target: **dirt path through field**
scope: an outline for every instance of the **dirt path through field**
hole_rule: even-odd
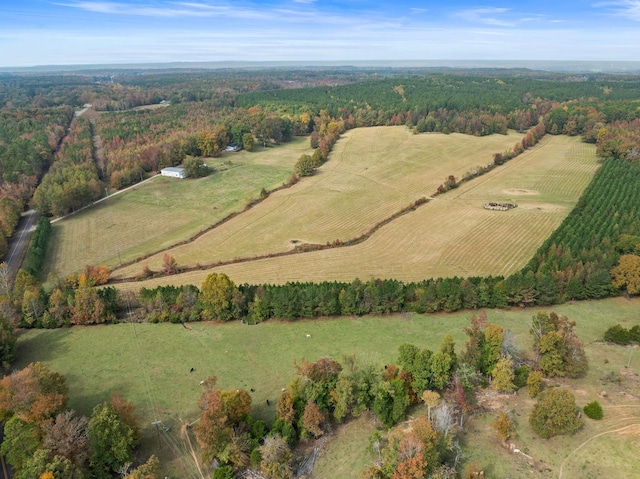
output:
[[[634,423],[621,428],[605,431],[592,436],[581,444],[575,449],[568,454],[563,461],[560,467],[558,479],[562,479],[563,475],[563,470],[565,465],[570,458],[581,449],[588,444],[593,440],[605,435],[613,433],[621,432],[625,430],[637,427],[640,427],[640,423]]]

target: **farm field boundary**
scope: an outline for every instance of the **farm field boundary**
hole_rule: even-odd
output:
[[[293,256],[253,260],[213,268],[218,272],[225,272],[237,283],[263,283],[280,284],[290,281],[351,281],[357,277],[361,279],[382,278],[416,281],[434,277],[508,275],[523,267],[544,241],[559,225],[576,203],[581,193],[591,180],[598,166],[593,145],[584,144],[577,137],[545,137],[539,146],[482,176],[465,183],[383,226],[365,242],[353,246],[309,252]],[[130,289],[170,284],[191,284],[200,285],[210,270],[199,270],[145,281],[117,284],[119,288]],[[485,210],[482,205],[489,201],[517,203],[518,207],[506,212]]]
[[[328,162],[312,177],[304,179],[291,188],[275,193],[255,207],[201,236],[196,241],[165,251],[175,258],[179,267],[185,268],[231,262],[243,258],[253,259],[289,251],[316,249],[320,245],[347,243],[366,235],[375,227],[405,208],[431,196],[450,174],[459,179],[466,173],[491,162],[495,152],[511,148],[523,136],[516,133],[479,137],[457,134],[448,135],[438,134],[414,135],[404,127],[374,127],[349,130],[336,144]],[[134,265],[117,269],[112,276],[116,279],[139,276],[144,265],[157,272],[162,266],[162,254],[156,254]]]
[[[308,139],[300,137],[286,144],[273,148],[257,148],[255,152],[224,153],[221,158],[205,159],[207,163],[217,169],[216,173],[204,178],[185,180],[159,177],[152,182],[138,185],[134,188],[54,224],[43,276],[52,271],[62,276],[81,269],[88,264],[104,264],[113,267],[156,251],[168,248],[197,234],[259,197],[262,189],[269,190],[279,187],[289,178],[295,162],[300,155],[310,151]]]

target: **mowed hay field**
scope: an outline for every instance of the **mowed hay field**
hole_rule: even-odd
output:
[[[594,145],[583,144],[578,137],[546,136],[538,146],[483,176],[463,184],[458,188],[437,197],[429,203],[381,228],[366,241],[358,245],[222,266],[214,270],[226,273],[237,283],[283,283],[289,281],[350,281],[354,279],[389,278],[411,281],[434,277],[507,275],[518,270],[529,260],[543,241],[557,228],[573,207],[598,168]],[[142,282],[127,283],[117,286],[134,289],[162,284],[192,283],[199,286],[210,271],[194,271],[179,275]],[[518,203],[518,207],[505,212],[485,210],[482,204],[493,201]]]
[[[349,318],[288,322],[269,321],[258,325],[189,323],[186,328],[178,324],[129,324],[50,330],[29,330],[21,333],[18,344],[18,369],[33,361],[41,361],[66,377],[70,392],[70,407],[88,415],[94,405],[109,398],[112,391],[119,391],[137,406],[137,415],[143,429],[144,453],[156,453],[164,463],[163,474],[172,477],[192,477],[190,461],[180,434],[181,423],[194,421],[199,415],[197,401],[202,391],[198,381],[216,374],[220,388],[253,388],[253,407],[257,416],[269,420],[274,416],[276,399],[282,389],[294,376],[293,362],[303,357],[312,361],[327,356],[341,361],[342,356],[353,354],[380,367],[396,360],[399,346],[407,342],[436,351],[445,333],[453,334],[458,352],[467,340],[461,329],[470,323],[471,311],[449,314]],[[506,398],[517,402],[518,434],[513,442],[552,471],[542,473],[521,463],[522,459],[504,450],[488,425],[493,418],[475,418],[466,427],[475,432],[465,435],[465,449],[494,477],[526,478],[558,477],[559,469],[564,460],[565,478],[597,476],[580,474],[585,453],[600,445],[607,458],[589,457],[591,471],[603,471],[605,467],[618,472],[601,476],[622,479],[637,460],[628,453],[629,443],[638,445],[633,427],[595,437],[601,433],[640,423],[640,387],[637,375],[640,370],[640,354],[629,355],[629,349],[597,342],[607,328],[618,322],[628,329],[639,322],[640,299],[611,299],[559,305],[551,309],[577,322],[576,332],[585,344],[590,366],[587,377],[571,384],[559,379],[558,384],[570,384],[580,407],[597,398],[603,406],[606,417],[600,422],[585,420],[585,428],[574,436],[540,440],[528,428],[527,417],[533,403],[524,392]],[[326,446],[313,477],[322,479],[353,478],[372,458],[366,449],[370,435],[377,431],[373,422],[363,419],[338,429]],[[529,350],[531,346],[530,323],[536,309],[487,310],[489,320],[513,332],[519,348]],[[170,431],[161,430],[160,444],[151,422],[159,419]],[[607,381],[610,373],[621,373],[619,382]],[[603,389],[609,393],[606,400],[597,396]],[[580,451],[579,446],[593,437]]]
[[[191,243],[173,248],[167,252],[175,258],[179,266],[210,264],[217,261],[286,251],[301,243],[325,244],[338,239],[344,241],[358,236],[366,232],[377,223],[412,203],[419,198],[432,195],[451,173],[458,178],[475,166],[490,164],[494,154],[512,147],[523,136],[512,131],[507,135],[494,135],[482,138],[458,134],[430,134],[414,135],[404,127],[376,127],[356,129],[346,132],[336,144],[328,162],[320,168],[313,177],[303,179],[291,188],[277,192],[250,210],[209,232]],[[162,253],[131,266],[114,271],[115,278],[138,276],[145,264],[157,271],[162,265]]]
[[[255,152],[223,153],[221,158],[210,158],[203,160],[218,170],[206,178],[181,180],[173,178],[158,177],[80,212],[54,223],[43,276],[52,271],[64,275],[81,269],[86,265],[105,264],[113,268],[119,264],[167,247],[177,244],[236,211],[241,211],[249,199],[258,197],[262,188],[269,190],[282,185],[293,171],[293,166],[301,154],[311,152],[308,138],[299,137],[286,144],[272,148],[257,147]]]

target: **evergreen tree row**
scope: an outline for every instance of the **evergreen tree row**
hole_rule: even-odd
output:
[[[42,215],[38,220],[36,228],[31,239],[25,260],[25,271],[34,276],[38,274],[41,268],[45,255],[48,241],[51,234],[51,225],[49,219],[43,216]]]

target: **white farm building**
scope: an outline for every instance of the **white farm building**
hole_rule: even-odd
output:
[[[171,177],[185,179],[187,176],[186,172],[184,168],[176,167],[166,167],[161,170],[161,175]]]

